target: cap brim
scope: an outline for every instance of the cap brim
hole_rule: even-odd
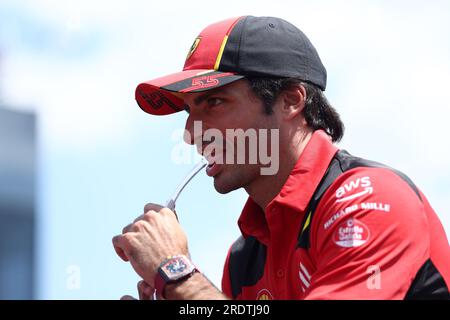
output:
[[[136,100],[140,108],[146,112],[155,115],[165,115],[184,110],[184,101],[175,93],[181,93],[200,92],[220,87],[243,78],[244,76],[229,72],[222,72],[214,70],[207,70],[198,69],[194,70],[186,70],[139,84],[136,89],[135,94]]]

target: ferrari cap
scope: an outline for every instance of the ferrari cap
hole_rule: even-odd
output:
[[[188,53],[184,66],[183,71],[142,83],[137,86],[135,94],[137,102],[141,109],[148,113],[156,115],[165,115],[184,110],[184,101],[172,93],[200,92],[225,85],[248,76],[275,77],[286,77],[299,79],[313,84],[325,91],[327,74],[316,50],[304,33],[287,21],[273,17],[264,17],[244,16],[226,20],[212,24],[205,28],[194,41]]]

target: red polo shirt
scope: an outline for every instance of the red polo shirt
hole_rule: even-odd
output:
[[[222,285],[224,293],[233,299],[393,299],[433,297],[447,297],[450,277],[450,249],[443,227],[425,197],[406,176],[395,170],[373,162],[354,157],[334,146],[326,134],[319,130],[314,133],[280,192],[269,204],[264,212],[250,197],[245,205],[238,222],[242,235],[231,247],[225,264]]]

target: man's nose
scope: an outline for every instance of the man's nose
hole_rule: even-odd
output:
[[[192,145],[196,144],[201,143],[202,138],[203,134],[203,131],[201,123],[202,123],[199,119],[190,114],[187,119],[186,121],[183,139],[188,144]]]
[[[199,154],[202,154],[203,150],[203,136],[204,132],[203,123],[199,118],[195,118],[191,113],[186,121],[183,139],[186,143],[191,145],[195,145]]]
[[[194,143],[194,122],[191,115],[189,115],[186,121],[185,128],[184,132],[183,139],[187,144],[193,145]]]

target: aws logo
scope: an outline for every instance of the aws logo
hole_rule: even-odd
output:
[[[365,177],[357,178],[344,185],[337,189],[336,194],[336,202],[342,202],[350,200],[357,198],[366,194],[371,194],[373,191],[373,189],[370,177],[366,176]],[[355,193],[354,192],[355,190],[360,191]]]
[[[266,289],[262,289],[257,293],[256,300],[273,300],[273,297],[271,293]]]
[[[186,58],[187,61],[190,58],[197,48],[201,40],[200,36],[199,38],[198,36],[194,41],[190,49],[189,50],[188,54]]]

